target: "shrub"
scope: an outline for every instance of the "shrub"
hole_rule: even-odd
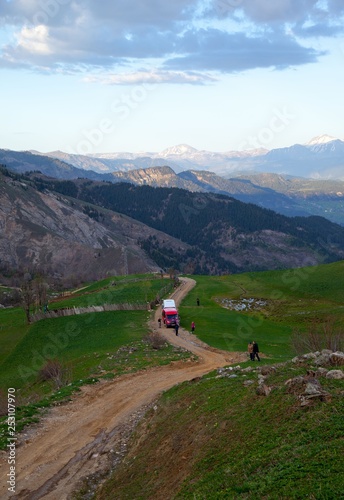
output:
[[[160,350],[164,348],[166,344],[166,342],[162,336],[157,332],[153,332],[146,336],[144,340],[148,343],[150,344],[153,349]]]
[[[59,389],[64,386],[71,382],[72,376],[70,367],[62,365],[58,360],[47,360],[46,364],[43,366],[39,372],[39,377],[41,381],[52,381],[54,384],[56,389]]]
[[[335,326],[335,318],[329,317],[320,325],[318,324],[312,324],[306,332],[302,332],[298,330],[295,330],[292,335],[291,340],[292,347],[297,355],[301,355],[307,352],[313,352],[320,351],[323,349],[328,349],[332,351],[344,351],[344,331]]]

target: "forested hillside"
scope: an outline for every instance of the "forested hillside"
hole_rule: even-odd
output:
[[[172,249],[162,241],[158,241],[154,235],[139,238],[140,245],[157,264],[163,267],[172,265],[185,272],[211,274],[219,273],[294,267],[338,260],[344,258],[344,229],[338,225],[330,222],[322,217],[296,217],[290,218],[252,204],[247,204],[226,196],[207,193],[193,193],[179,188],[155,188],[148,186],[134,186],[126,183],[112,184],[107,182],[99,183],[88,180],[66,181],[49,180],[40,176],[31,175],[38,190],[52,190],[102,208],[124,214],[162,232],[174,237],[192,247],[187,249]]]

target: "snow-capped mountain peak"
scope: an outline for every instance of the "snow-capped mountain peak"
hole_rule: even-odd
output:
[[[326,144],[333,141],[338,140],[334,137],[326,134],[319,136],[317,136],[312,139],[307,143],[306,142],[306,146],[312,146],[317,145]]]
[[[177,155],[180,156],[193,154],[197,152],[198,152],[198,150],[186,144],[180,144],[166,149],[162,151],[159,155],[161,157],[168,157],[173,155]]]

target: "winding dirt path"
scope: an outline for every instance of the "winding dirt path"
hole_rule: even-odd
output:
[[[178,338],[171,329],[157,328],[157,319],[162,311],[158,310],[155,319],[150,326],[152,330],[158,330],[173,344],[189,350],[198,357],[197,361],[177,362],[164,366],[126,375],[111,381],[102,381],[93,386],[85,386],[80,393],[76,394],[71,402],[51,409],[38,425],[25,433],[18,442],[16,452],[16,494],[7,492],[6,476],[9,472],[8,453],[2,451],[0,467],[0,499],[8,498],[36,500],[42,498],[52,500],[61,500],[70,498],[70,494],[82,484],[82,480],[95,474],[99,480],[102,472],[114,467],[125,453],[126,441],[135,425],[145,412],[148,407],[154,403],[162,392],[181,382],[201,376],[219,367],[246,360],[246,353],[233,353],[216,350],[204,344],[195,336],[180,328]],[[182,284],[172,295],[177,305],[195,284],[193,280],[182,277]]]

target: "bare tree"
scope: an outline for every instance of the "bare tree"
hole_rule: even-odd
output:
[[[43,306],[47,306],[48,300],[48,285],[44,279],[42,275],[38,275],[34,280],[33,286],[35,298],[36,308],[40,310]]]
[[[27,272],[24,276],[23,282],[21,288],[21,295],[22,305],[25,313],[26,319],[28,324],[30,324],[31,318],[31,311],[32,307],[34,304],[34,294],[32,280],[32,276],[28,273]]]

